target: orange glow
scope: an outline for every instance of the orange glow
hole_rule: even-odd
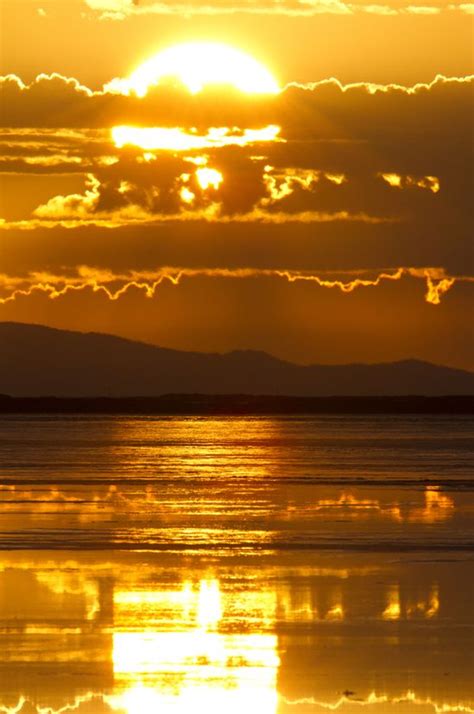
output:
[[[348,180],[345,174],[333,173],[327,173],[323,171],[309,169],[293,168],[277,169],[270,165],[265,165],[263,177],[268,196],[261,200],[261,206],[269,205],[281,200],[292,194],[297,187],[305,191],[311,191],[316,184],[322,179],[325,179],[336,185],[340,185]]]
[[[348,492],[342,492],[338,498],[328,499],[320,499],[304,506],[303,511],[311,513],[329,509],[346,510],[354,518],[362,518],[373,513],[390,518],[397,522],[428,523],[434,523],[448,520],[454,515],[455,507],[453,499],[441,492],[439,486],[427,486],[424,492],[425,506],[410,509],[405,515],[402,511],[401,504],[397,502],[385,504],[378,499],[361,499]],[[287,509],[289,514],[294,510],[293,506]]]
[[[442,295],[456,282],[473,282],[474,278],[470,276],[444,277],[444,271],[434,268],[401,268],[392,272],[381,272],[375,277],[352,277],[345,280],[330,277],[324,273],[320,275],[299,271],[249,268],[205,268],[199,269],[179,267],[167,267],[151,272],[133,272],[129,274],[116,274],[110,271],[102,271],[86,266],[79,266],[76,277],[68,277],[39,273],[35,273],[25,278],[14,279],[0,275],[0,287],[8,294],[4,297],[0,297],[0,305],[14,301],[21,296],[26,297],[38,292],[47,294],[51,299],[57,299],[71,292],[81,291],[88,288],[105,294],[109,300],[117,300],[132,288],[143,290],[147,298],[152,298],[161,284],[167,280],[177,287],[183,278],[199,277],[243,279],[269,277],[285,279],[290,283],[301,281],[314,283],[320,287],[340,289],[343,293],[350,293],[361,287],[377,287],[384,281],[397,281],[406,276],[425,279],[427,287],[425,300],[434,305],[439,305]],[[187,188],[183,200],[190,202],[192,193]],[[119,287],[112,289],[110,283],[120,283]]]
[[[452,498],[444,494],[442,494],[438,486],[428,486],[425,491],[425,507],[414,509],[410,514],[408,520],[412,522],[421,522],[429,524],[444,521],[448,519],[453,515],[455,506]]]
[[[211,714],[220,714],[222,706],[230,714],[240,714],[241,710],[232,706],[232,689],[225,692],[228,696],[224,698],[222,692],[217,692],[210,702],[204,691],[200,692],[194,687],[187,697],[173,702],[173,695],[164,693],[148,685],[139,683],[127,688],[119,695],[101,695],[91,692],[73,697],[71,703],[61,708],[45,707],[38,705],[32,700],[22,696],[15,705],[10,706],[0,705],[0,711],[6,714],[20,714],[25,706],[36,714],[62,714],[66,711],[76,711],[94,701],[102,702],[121,714],[149,714],[157,712],[161,714],[187,714],[191,711],[205,711]],[[429,697],[418,696],[413,690],[408,690],[395,697],[373,691],[369,693],[367,697],[355,699],[345,694],[335,701],[322,700],[311,697],[300,699],[280,698],[283,703],[292,707],[300,705],[320,708],[325,711],[349,711],[346,707],[367,707],[368,711],[382,714],[387,711],[386,704],[390,707],[402,705],[405,712],[407,704],[421,707],[421,711],[436,714],[474,714],[474,708],[468,704],[458,703],[441,703]],[[277,711],[277,700],[270,710],[262,706],[262,699],[259,697],[259,710],[264,714]],[[248,711],[252,711],[252,701],[244,701],[239,695],[237,706],[247,705]],[[85,711],[90,711],[86,706]]]
[[[383,173],[381,175],[384,181],[387,183],[392,187],[401,188],[402,184],[402,177],[399,175],[395,173]]]
[[[127,79],[115,79],[104,88],[109,91],[129,94],[133,92],[143,98],[151,87],[173,79],[186,87],[191,94],[198,94],[205,86],[222,85],[230,86],[246,94],[276,94],[280,91],[277,81],[265,67],[246,53],[224,44],[204,42],[192,42],[173,46],[161,52],[144,63]]]
[[[120,692],[107,698],[107,703],[115,709],[125,710],[129,714],[141,714],[154,711],[185,713],[198,710],[218,714],[224,711],[239,714],[246,709],[250,711],[257,701],[262,714],[275,714],[277,710],[277,674],[279,663],[276,635],[259,633],[243,634],[223,634],[219,632],[219,626],[224,617],[224,610],[230,611],[233,605],[221,591],[218,579],[201,579],[197,593],[191,582],[186,582],[180,591],[148,592],[150,591],[116,592],[114,598],[117,621],[126,626],[128,621],[142,623],[139,631],[115,631],[113,635],[113,655],[114,672]],[[267,611],[267,615],[274,617],[275,603],[269,603],[265,593],[255,593],[256,602],[245,602],[245,612]],[[148,611],[152,618],[163,617],[175,626],[171,632],[160,632],[147,624]],[[163,686],[160,677],[169,678],[172,674],[176,679],[177,685],[172,689]],[[154,675],[153,684],[149,683],[150,674]]]
[[[396,620],[400,619],[401,614],[400,595],[398,586],[391,589],[388,596],[388,603],[382,615],[383,619],[390,620]]]
[[[340,604],[334,604],[328,611],[326,616],[327,620],[336,621],[344,619],[344,607]]]
[[[336,711],[362,707],[375,712],[385,712],[388,706],[400,704],[425,712],[473,712],[471,705],[455,698],[453,704],[443,703],[440,691],[434,700],[425,686],[422,692],[406,691],[404,677],[399,685],[397,657],[389,689],[361,687],[361,697],[331,687],[332,669],[325,664],[329,686],[308,689],[305,698],[296,699],[279,684],[287,674],[286,632],[275,634],[276,623],[326,623],[307,635],[323,642],[336,639],[347,644],[353,633],[343,634],[342,622],[359,622],[358,606],[365,601],[365,589],[360,589],[360,577],[364,570],[350,569],[349,579],[334,587],[332,580],[339,572],[325,568],[289,565],[287,572],[297,579],[292,583],[286,577],[279,581],[273,565],[245,567],[245,581],[236,578],[232,567],[226,567],[222,588],[218,575],[206,568],[197,572],[185,566],[176,581],[167,565],[157,566],[156,562],[143,563],[138,583],[134,571],[119,560],[72,560],[61,555],[60,560],[32,561],[30,554],[17,563],[10,553],[0,562],[0,570],[10,576],[12,569],[32,571],[41,564],[41,572],[77,579],[77,587],[51,587],[47,578],[35,579],[55,595],[48,601],[41,598],[40,617],[32,624],[21,625],[21,636],[63,636],[68,659],[62,652],[48,652],[44,662],[90,662],[89,638],[99,636],[94,643],[105,653],[100,662],[111,662],[113,669],[113,687],[107,681],[89,692],[87,681],[80,696],[72,694],[60,701],[56,696],[46,703],[40,702],[28,691],[18,697],[17,703],[0,704],[0,712],[19,714],[23,709],[38,714],[60,714],[67,711],[109,711],[124,714],[187,714],[194,711],[235,714],[257,709],[263,714],[275,714],[290,705],[298,713],[313,705],[325,711]],[[411,642],[412,633],[396,627],[397,620],[435,619],[439,611],[439,586],[436,581],[428,587],[403,579],[394,581],[386,595],[388,606],[382,617],[387,621],[383,633],[389,633],[394,625],[404,642]],[[97,580],[98,590],[113,597],[113,607],[105,600],[104,612],[110,619],[99,618],[92,629],[80,610],[81,602],[75,603],[72,621],[57,622],[58,597],[63,591],[88,596],[82,585]],[[118,574],[112,590],[103,590],[103,577],[110,586],[113,572]],[[379,658],[382,663],[389,650],[384,636]],[[387,564],[373,569],[372,574],[376,580],[386,569]],[[370,609],[369,622],[381,616],[380,610]],[[301,578],[327,578],[311,586]],[[270,587],[260,587],[269,577],[275,580]],[[28,651],[25,662],[44,661],[31,659]],[[321,603],[319,618],[315,605]]]
[[[180,191],[180,196],[183,202],[189,204],[193,202],[195,198],[195,194],[190,190],[186,187],[182,187]]]
[[[262,142],[284,141],[278,138],[280,127],[275,125],[269,125],[261,129],[245,129],[241,131],[227,127],[211,127],[206,134],[198,134],[194,128],[188,131],[182,128],[177,128],[119,126],[112,128],[112,138],[117,148],[122,148],[127,145],[137,146],[147,151],[160,150],[186,151],[210,148],[218,148],[226,146],[244,146]]]
[[[407,617],[423,617],[428,619],[432,619],[438,615],[440,605],[438,585],[436,585],[431,588],[430,594],[427,600],[421,600],[417,602],[408,604],[407,609]]]
[[[382,179],[392,187],[396,188],[415,187],[427,189],[434,193],[440,192],[440,181],[438,177],[430,175],[419,177],[408,175],[400,175],[396,173],[383,173],[379,174]]]
[[[210,187],[214,188],[216,190],[218,189],[223,180],[223,177],[221,173],[215,169],[205,167],[197,169],[196,174],[197,179],[199,184],[203,190],[205,190]]]

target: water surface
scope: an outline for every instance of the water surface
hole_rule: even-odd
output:
[[[471,418],[451,416],[320,416],[237,418],[74,416],[43,416],[0,418],[0,712],[11,714],[110,713],[134,714],[207,712],[274,714],[322,712],[474,712],[474,615],[473,604],[474,492]]]

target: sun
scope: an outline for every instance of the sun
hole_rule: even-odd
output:
[[[177,80],[193,94],[198,94],[204,87],[215,85],[225,85],[247,94],[277,94],[280,90],[277,81],[267,69],[250,55],[225,44],[204,42],[191,42],[170,47],[143,63],[127,80],[116,80],[111,88],[127,94],[134,92],[140,97],[145,96],[149,88],[171,79]]]

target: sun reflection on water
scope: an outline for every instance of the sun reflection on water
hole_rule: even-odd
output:
[[[447,582],[429,573],[445,571],[430,564],[428,573],[412,580],[384,561],[355,565],[331,556],[319,557],[314,567],[290,565],[285,577],[273,564],[219,568],[204,558],[199,568],[190,567],[184,556],[178,567],[175,554],[165,561],[127,556],[136,568],[117,567],[118,563],[90,557],[85,561],[44,559],[42,569],[23,556],[17,561],[8,555],[0,561],[0,595],[28,582],[30,609],[20,602],[24,620],[15,625],[16,646],[0,653],[0,666],[29,665],[43,679],[45,670],[57,677],[63,666],[84,679],[79,689],[58,695],[44,692],[37,701],[27,685],[20,698],[0,703],[0,712],[11,714],[58,714],[76,710],[89,714],[183,714],[201,710],[211,714],[243,714],[247,711],[269,714],[286,711],[303,712],[325,710],[353,711],[351,707],[364,707],[378,714],[403,706],[426,712],[470,711],[468,702],[446,705],[438,692],[436,701],[420,679],[417,690],[408,692],[404,670],[419,661],[416,647],[411,655],[407,647],[413,635],[409,620],[440,636],[445,630],[450,597],[460,598],[457,590],[451,594]],[[373,667],[390,653],[396,678],[388,689],[371,690],[372,681],[358,684],[357,699],[340,675],[363,679],[366,664],[347,646],[362,623],[366,640],[371,642],[375,653],[367,655]],[[15,603],[3,601],[1,619],[9,632],[16,617]],[[92,665],[103,670],[98,686],[90,678]],[[93,586],[97,597],[94,612],[83,606],[93,604]],[[313,662],[308,654],[311,646],[318,655]],[[69,619],[57,614],[66,605]],[[369,604],[365,598],[368,588],[372,594]],[[443,639],[449,659],[449,640]],[[388,637],[395,626],[397,637]]]
[[[115,709],[123,710],[130,714],[206,711],[210,714],[225,712],[239,714],[256,706],[262,714],[274,714],[277,708],[277,675],[279,664],[277,635],[258,632],[236,634],[219,631],[225,610],[232,607],[230,600],[223,595],[218,579],[201,579],[197,588],[185,581],[181,590],[168,592],[117,592],[113,598],[117,624],[122,623],[125,628],[114,631],[112,656],[115,679],[120,693],[108,698],[108,703]],[[172,631],[158,631],[147,623],[160,619],[160,610],[163,618],[167,618]],[[131,629],[141,622],[141,629]]]

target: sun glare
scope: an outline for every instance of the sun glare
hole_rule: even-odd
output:
[[[206,134],[198,134],[196,130],[186,130],[181,128],[117,126],[112,129],[112,138],[117,148],[122,148],[127,145],[137,146],[147,151],[160,150],[189,151],[228,146],[245,146],[261,142],[284,141],[279,138],[280,127],[275,125],[269,125],[260,129],[248,129],[240,130],[227,127],[211,127]]]
[[[108,85],[108,89],[127,94],[134,92],[140,97],[144,97],[150,87],[160,84],[164,81],[176,80],[183,85],[193,94],[200,92],[204,87],[215,85],[230,86],[246,94],[276,94],[280,91],[277,81],[263,65],[247,54],[228,45],[218,43],[192,42],[178,45],[168,48],[145,62],[127,79],[114,81]]]
[[[210,187],[210,186],[216,190],[218,189],[223,180],[223,176],[218,170],[210,168],[205,167],[197,169],[196,174],[197,179],[200,186],[203,190],[205,190]]]

